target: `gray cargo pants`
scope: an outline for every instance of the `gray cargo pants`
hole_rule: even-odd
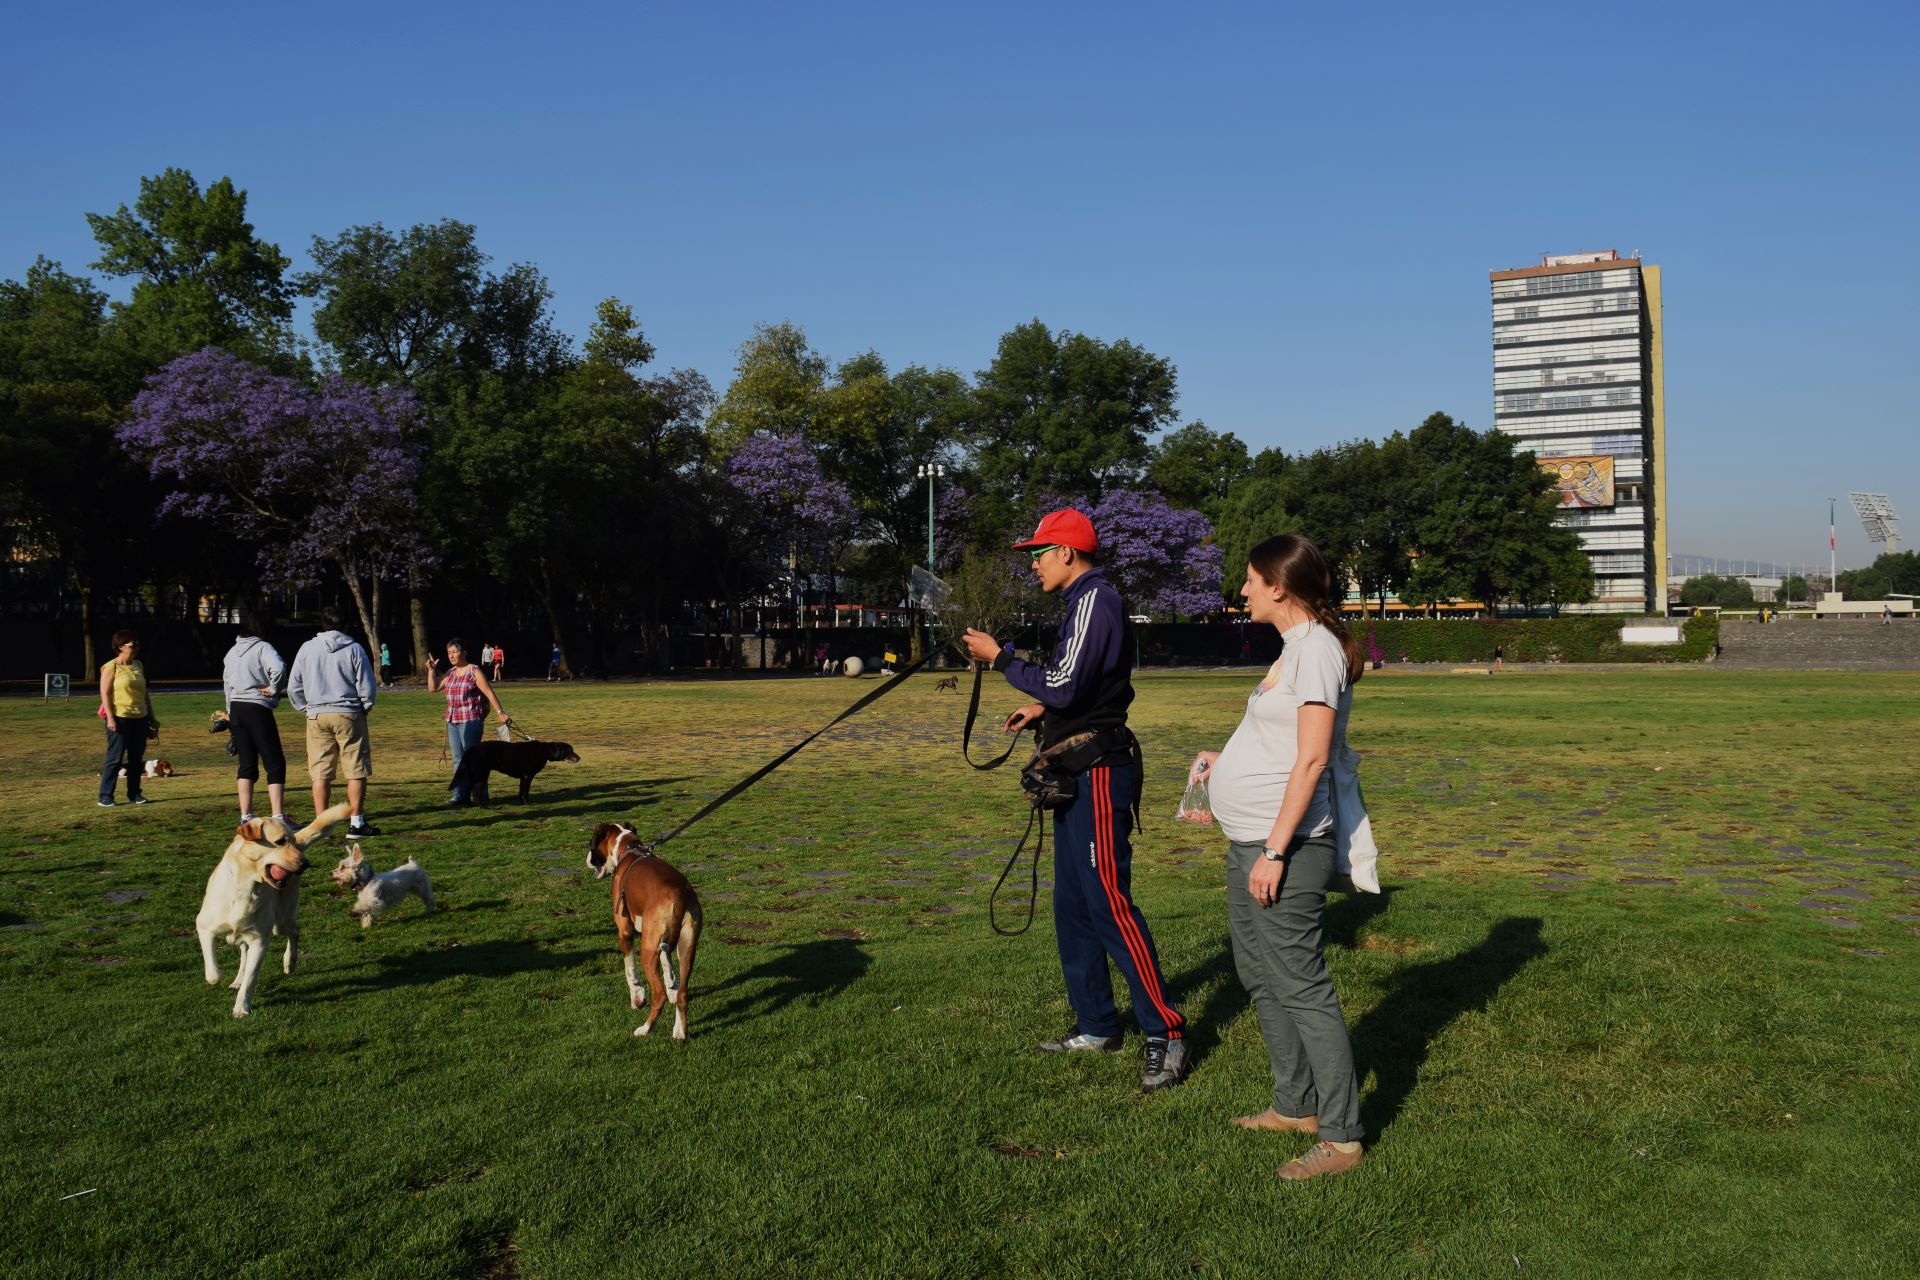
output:
[[[1274,1084],[1274,1109],[1283,1116],[1318,1116],[1320,1140],[1357,1142],[1365,1136],[1359,1112],[1357,1083],[1349,1035],[1323,955],[1323,922],[1326,893],[1336,874],[1333,836],[1325,835],[1295,842],[1276,903],[1262,909],[1247,892],[1247,876],[1263,852],[1259,843],[1230,842],[1227,861],[1227,894],[1230,932],[1237,974],[1252,1000],[1270,1060]]]

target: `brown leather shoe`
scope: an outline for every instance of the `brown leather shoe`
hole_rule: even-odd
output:
[[[1350,1152],[1339,1151],[1331,1142],[1321,1141],[1297,1158],[1288,1162],[1277,1170],[1277,1177],[1284,1181],[1298,1181],[1345,1172],[1360,1163],[1364,1157],[1364,1148],[1357,1148]]]
[[[1231,1123],[1238,1127],[1249,1130],[1318,1133],[1317,1116],[1291,1117],[1281,1115],[1271,1107],[1262,1113],[1232,1118]]]

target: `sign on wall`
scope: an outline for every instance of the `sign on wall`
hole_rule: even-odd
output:
[[[1614,457],[1595,455],[1591,456],[1538,459],[1539,466],[1555,479],[1560,495],[1559,505],[1564,508],[1592,508],[1615,506]]]

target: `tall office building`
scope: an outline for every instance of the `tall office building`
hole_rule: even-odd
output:
[[[1495,426],[1517,438],[1517,447],[1531,451],[1560,484],[1563,523],[1577,530],[1594,571],[1595,601],[1580,611],[1665,613],[1667,585],[1667,542],[1660,267],[1610,251],[1544,257],[1538,266],[1491,273]]]

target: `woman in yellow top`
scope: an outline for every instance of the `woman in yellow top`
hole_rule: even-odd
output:
[[[133,632],[121,630],[111,637],[116,656],[100,668],[100,713],[106,722],[107,748],[99,785],[99,807],[114,807],[116,778],[124,766],[129,804],[146,804],[141,788],[144,772],[144,750],[149,737],[158,738],[159,727],[152,717],[144,668],[136,656],[140,645]]]

